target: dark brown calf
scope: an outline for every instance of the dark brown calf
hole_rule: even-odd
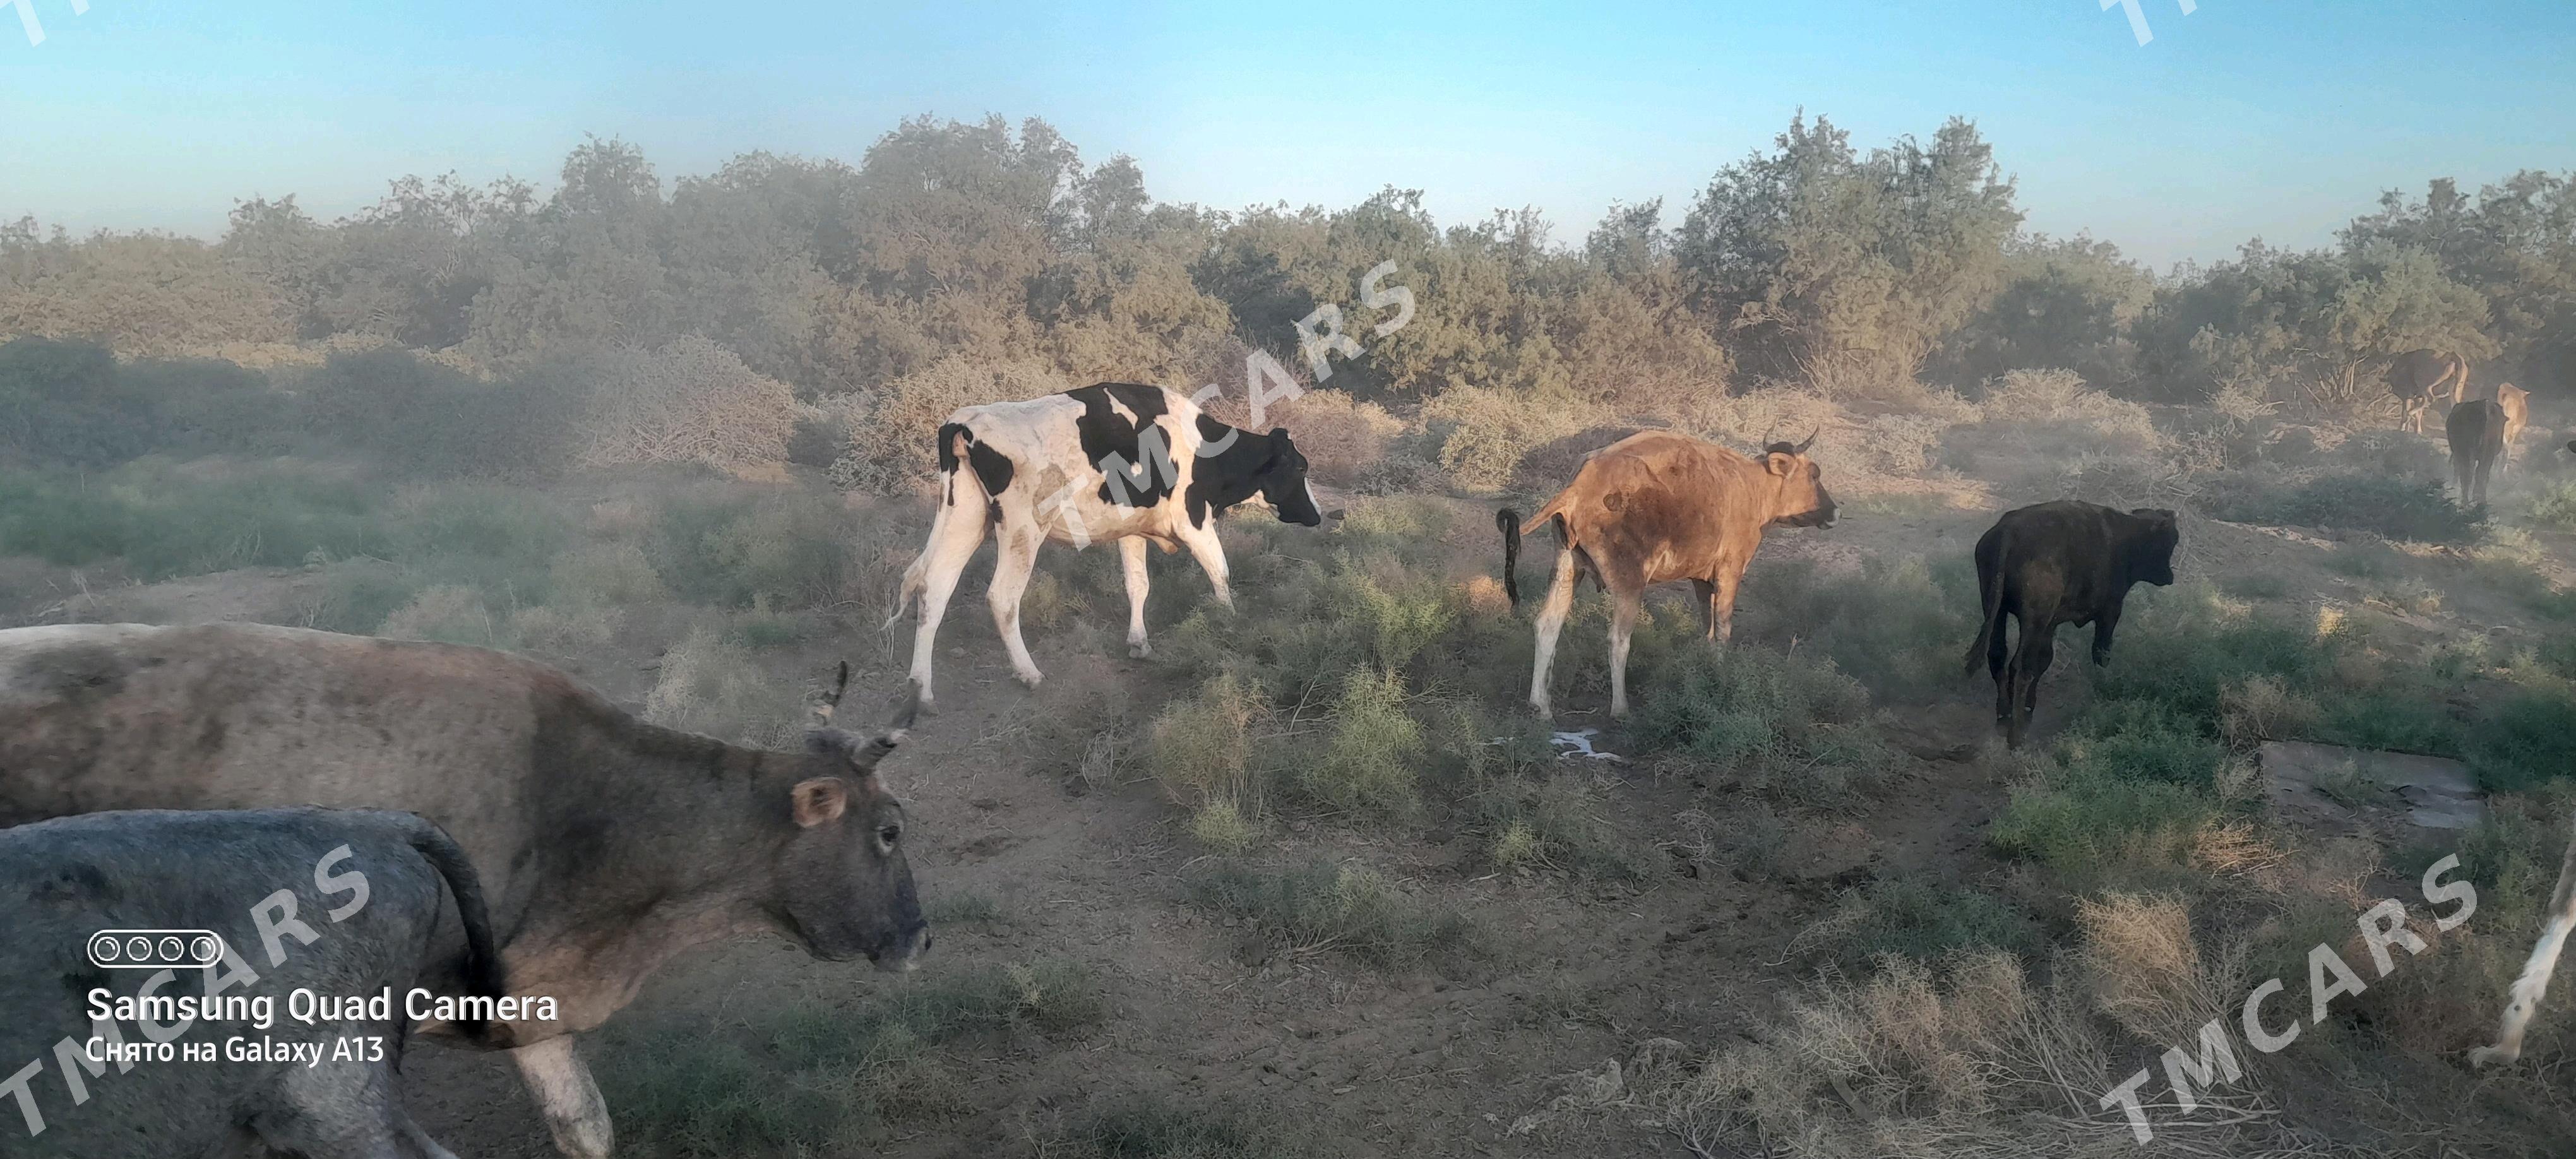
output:
[[[2463,506],[2486,504],[2490,473],[2502,459],[2506,445],[2506,431],[2510,420],[2502,408],[2493,400],[2472,400],[2455,405],[2446,419],[2446,433],[2458,501]]]
[[[2020,744],[2035,706],[2038,683],[2053,659],[2054,630],[2061,624],[2094,625],[2093,662],[2105,664],[2128,589],[2139,581],[2165,587],[2173,582],[2171,558],[2179,537],[2174,512],[2158,509],[2119,510],[2074,500],[2060,500],[2006,512],[1979,540],[1974,551],[1984,619],[1965,661],[1972,673],[1982,653],[1997,686],[1996,719],[2013,748]],[[2018,619],[2021,630],[2018,652],[2009,655],[2003,617]]]

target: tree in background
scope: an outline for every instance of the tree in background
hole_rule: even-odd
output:
[[[1992,300],[1946,337],[1926,372],[1930,378],[1963,386],[1982,383],[2016,369],[2067,368],[2097,388],[2125,394],[2138,391],[2138,370],[2132,328],[2155,297],[2154,275],[2124,258],[2116,246],[2083,234],[2062,240],[2035,234],[2013,239],[2005,248],[2005,283]]]
[[[1882,391],[1911,379],[1940,341],[1986,305],[2005,280],[2004,246],[2021,219],[2011,182],[2003,178],[1972,123],[1954,118],[1926,146],[1909,137],[1859,157],[1844,132],[1820,116],[1811,129],[1801,113],[1768,154],[1758,153],[1720,171],[1686,217],[1675,248],[1698,305],[1743,368],[1760,377],[1815,384],[1829,391]]]

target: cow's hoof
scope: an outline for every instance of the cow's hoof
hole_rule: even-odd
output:
[[[2483,1046],[2475,1048],[2470,1052],[2469,1060],[2473,1068],[2482,1069],[2490,1065],[2511,1064],[2518,1059],[2519,1049],[2509,1049],[2497,1046]]]
[[[1027,688],[1034,690],[1040,686],[1043,680],[1043,673],[1033,672],[1015,673],[1015,678]]]
[[[1140,640],[1129,643],[1129,656],[1134,659],[1142,659],[1149,658],[1152,654],[1151,646],[1148,642]]]
[[[1532,701],[1529,706],[1536,716],[1544,721],[1552,718],[1552,711],[1550,705],[1543,701]]]

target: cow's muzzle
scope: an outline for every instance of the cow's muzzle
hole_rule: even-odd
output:
[[[932,930],[926,924],[917,928],[904,938],[898,947],[890,951],[872,953],[868,955],[870,962],[879,972],[890,973],[908,972],[916,968],[921,957],[927,953],[933,941]]]

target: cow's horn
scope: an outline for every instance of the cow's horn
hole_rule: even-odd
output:
[[[817,697],[813,712],[819,722],[829,723],[847,688],[851,674],[848,662],[844,660],[839,663],[835,681],[831,688]]]
[[[1793,450],[1794,454],[1804,454],[1813,444],[1822,431],[1820,422],[1806,439],[1796,444]]]

